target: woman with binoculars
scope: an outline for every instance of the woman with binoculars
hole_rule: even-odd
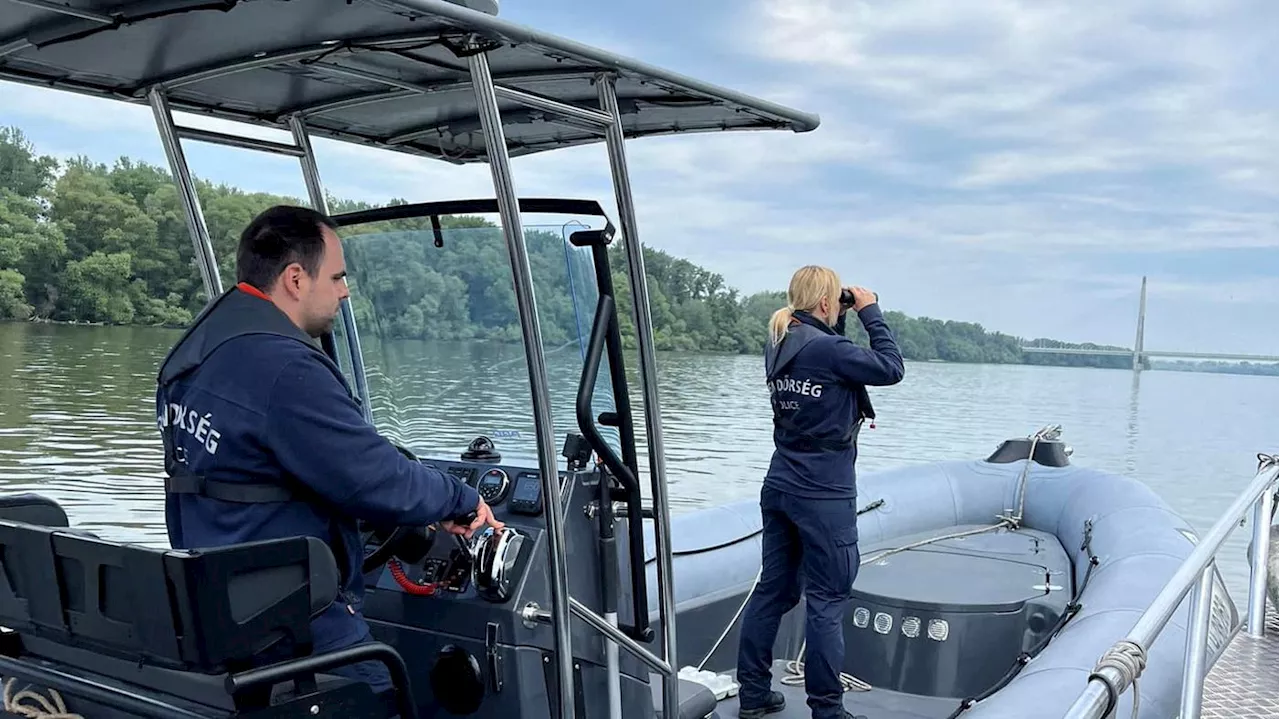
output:
[[[751,719],[784,709],[783,694],[771,690],[772,651],[782,616],[806,597],[804,674],[807,700],[814,719],[854,719],[842,706],[843,618],[861,557],[857,547],[855,470],[858,432],[864,419],[875,417],[866,386],[890,386],[903,380],[903,359],[873,292],[860,287],[842,288],[836,272],[812,264],[795,271],[788,288],[788,305],[773,314],[765,355],[766,376],[773,410],[775,450],[762,487],[762,570],[744,613],[739,649],[740,718]],[[856,346],[844,333],[847,310],[853,309],[869,335],[870,349]]]

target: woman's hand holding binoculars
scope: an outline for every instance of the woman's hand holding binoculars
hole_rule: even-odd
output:
[[[842,307],[849,308],[859,311],[869,305],[878,301],[878,295],[874,292],[865,288],[857,286],[851,286],[843,289],[840,296],[840,303]]]

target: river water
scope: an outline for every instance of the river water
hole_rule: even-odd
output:
[[[1200,531],[1206,531],[1254,474],[1257,452],[1275,453],[1280,426],[1277,377],[1150,371],[1137,376],[1124,370],[908,362],[904,383],[872,392],[879,417],[875,430],[864,428],[860,440],[859,472],[913,463],[986,456],[1003,439],[1026,436],[1048,423],[1061,423],[1075,463],[1133,476],[1148,484]],[[60,501],[76,524],[110,539],[165,546],[160,443],[154,424],[154,378],[159,362],[180,333],[161,329],[0,323],[0,492],[36,491]],[[506,460],[533,455],[533,432],[523,354],[518,346],[400,342],[385,346],[365,340],[376,421],[387,435],[422,454],[456,457],[476,434],[493,435]],[[658,360],[670,497],[674,513],[756,495],[771,452],[770,419],[759,357],[664,353]],[[557,442],[574,429],[573,403],[581,348],[576,344],[551,349],[548,360]],[[1242,610],[1247,584],[1247,527],[1235,531],[1221,571]],[[631,397],[639,419],[639,396]]]

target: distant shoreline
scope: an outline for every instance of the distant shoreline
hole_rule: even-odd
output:
[[[1280,377],[1280,364],[1256,362],[1244,362],[1236,363],[1206,360],[1192,362],[1162,359],[1152,361],[1146,372],[1156,372],[1163,371],[1246,376]],[[995,366],[1026,366],[1131,371],[1127,368],[1070,364],[1054,364],[1044,355],[1037,355],[1037,362],[968,362],[936,358],[920,359],[906,358],[907,362],[927,364],[941,364]],[[185,328],[161,325],[121,324],[30,317],[24,320],[12,319],[0,319],[0,324],[32,324],[65,327],[120,328],[140,328],[168,330],[177,333]],[[668,355],[694,355],[735,357],[746,356],[739,352],[705,350],[663,349],[657,353]],[[490,342],[505,345],[519,346],[518,342],[476,339],[470,340],[447,339],[441,340],[406,338],[393,338],[390,342]]]

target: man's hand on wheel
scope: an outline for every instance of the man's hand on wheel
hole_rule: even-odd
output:
[[[505,525],[496,519],[487,503],[481,498],[474,513],[474,517],[469,524],[462,524],[447,520],[440,522],[444,529],[449,532],[456,535],[462,535],[469,539],[478,530],[487,524],[496,530],[502,530]],[[458,519],[465,521],[466,517]]]

